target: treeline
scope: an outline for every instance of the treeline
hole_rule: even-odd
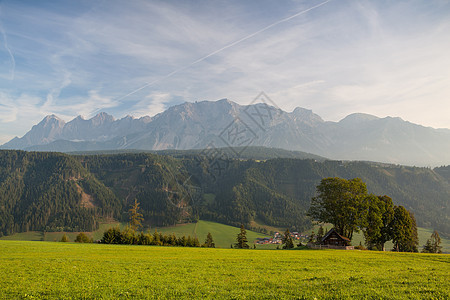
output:
[[[120,230],[117,226],[109,229],[105,231],[100,243],[109,244],[116,244],[139,245],[171,246],[186,247],[214,247],[207,243],[203,244],[200,243],[197,237],[186,236],[176,237],[175,234],[167,235],[159,233],[155,230],[153,234],[141,232],[137,232],[129,227],[125,228],[124,230]]]

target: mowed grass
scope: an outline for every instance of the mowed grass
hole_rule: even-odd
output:
[[[268,299],[277,298],[294,299],[450,299],[450,293],[450,259],[449,255],[356,251],[322,250],[250,250],[137,246],[18,241],[0,241],[0,299],[122,299],[177,298],[184,299],[201,298]]]

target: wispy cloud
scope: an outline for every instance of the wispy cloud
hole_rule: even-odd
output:
[[[8,45],[7,35],[2,24],[1,19],[0,21],[0,32],[2,36],[3,42],[3,46],[7,53],[8,53],[10,65],[9,72],[9,80],[14,80],[16,64],[14,56],[11,50]],[[1,16],[1,6],[0,8],[0,18]]]
[[[154,92],[148,95],[142,100],[137,103],[130,109],[135,117],[149,116],[153,116],[164,111],[164,110],[168,108],[167,106],[170,101],[172,97],[169,93]]]

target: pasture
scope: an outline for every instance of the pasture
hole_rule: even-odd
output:
[[[269,299],[276,298],[299,299],[352,299],[356,298],[399,299],[450,299],[450,284],[448,277],[450,270],[450,255],[357,251],[321,250],[247,250],[111,245],[21,241],[0,241],[0,299],[86,299],[205,298]]]

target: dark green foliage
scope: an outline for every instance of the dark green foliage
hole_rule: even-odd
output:
[[[109,229],[105,231],[100,243],[109,244],[143,245],[166,246],[195,247],[200,247],[201,245],[197,237],[186,236],[182,236],[178,238],[173,234],[171,235],[164,235],[155,231],[153,235],[149,233],[139,232],[134,231],[131,227],[126,227],[122,232],[118,227],[114,227]]]
[[[283,249],[289,249],[294,248],[294,243],[292,238],[289,229],[287,229],[284,234],[283,238],[282,239],[283,245]]]
[[[0,232],[7,235],[17,232],[36,230],[37,231],[92,231],[98,228],[97,218],[104,216],[104,212],[113,212],[112,207],[117,206],[117,200],[113,194],[102,203],[97,202],[97,193],[90,194],[91,203],[83,203],[83,182],[88,183],[96,180],[90,178],[88,172],[77,159],[68,155],[56,153],[41,153],[17,151],[0,151]],[[103,186],[103,191],[108,189],[98,182],[98,186]],[[84,189],[84,196],[89,193]]]
[[[248,241],[246,236],[246,232],[245,228],[243,224],[241,224],[240,231],[240,232],[237,236],[236,241],[235,248],[242,249],[249,249]]]
[[[91,243],[93,242],[92,238],[90,238],[84,233],[83,232],[79,233],[76,237],[75,242],[82,243]]]
[[[441,240],[441,239],[437,231],[434,231],[431,236],[423,247],[422,253],[442,253],[442,247],[440,246]]]
[[[408,252],[418,252],[417,245],[418,247],[418,239],[417,228],[415,220],[414,215],[406,210],[403,206],[395,206],[394,211],[394,217],[392,223],[392,233],[394,246],[393,251]]]
[[[208,232],[204,245],[205,247],[214,248],[215,248],[215,244],[213,240],[212,234],[209,232]]]
[[[394,207],[392,199],[386,195],[380,196],[369,195],[367,198],[368,200],[368,211],[366,219],[363,226],[363,231],[367,247],[372,250],[384,250],[384,244],[393,238],[392,234],[393,234],[392,230],[394,215]]]
[[[110,244],[121,244],[122,240],[122,238],[120,228],[116,227],[114,227],[105,231],[101,240],[101,243]]]
[[[320,225],[316,238],[316,243],[319,244],[321,243],[322,239],[323,238],[325,233],[322,225]]]
[[[314,221],[333,224],[339,234],[351,239],[354,231],[358,231],[366,217],[367,211],[367,189],[365,183],[359,178],[348,180],[336,177],[334,178],[324,178],[317,187],[317,196],[312,198],[310,209],[308,213]]]

